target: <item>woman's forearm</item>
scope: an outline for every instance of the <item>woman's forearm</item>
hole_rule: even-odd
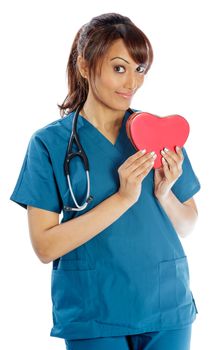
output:
[[[44,262],[48,263],[78,247],[94,237],[114,222],[125,212],[131,207],[131,204],[126,202],[125,200],[120,197],[118,193],[116,193],[109,197],[92,209],[84,214],[68,221],[57,225],[45,231],[44,236],[44,246],[43,248]]]
[[[163,208],[170,219],[176,231],[179,235],[179,236],[184,237],[188,235],[192,232],[198,217],[197,212],[191,207],[180,202],[178,199],[171,190],[170,190],[168,195],[166,197],[162,198],[161,197],[157,198]]]

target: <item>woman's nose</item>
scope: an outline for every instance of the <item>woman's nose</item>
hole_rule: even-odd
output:
[[[133,73],[134,74],[129,74],[127,77],[125,84],[125,88],[130,89],[128,90],[132,90],[134,91],[137,87],[137,80],[135,74]]]

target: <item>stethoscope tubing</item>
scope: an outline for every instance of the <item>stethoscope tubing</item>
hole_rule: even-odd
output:
[[[81,102],[78,106],[75,112],[75,114],[72,123],[72,130],[68,144],[67,149],[67,151],[64,163],[64,170],[67,181],[70,194],[76,206],[74,208],[70,206],[64,206],[64,210],[67,211],[80,211],[85,209],[89,203],[93,200],[93,196],[90,195],[90,177],[89,164],[88,159],[79,139],[76,128],[77,128],[77,122],[79,114],[80,111],[84,103],[85,102]],[[87,182],[87,190],[85,202],[83,204],[79,205],[75,197],[73,190],[73,188],[70,177],[70,167],[69,165],[71,160],[77,156],[79,156],[83,162],[86,174]],[[75,142],[77,146],[78,150],[77,152],[74,152],[72,146],[73,146],[73,142]],[[128,108],[129,113],[133,113],[132,109]]]
[[[77,207],[64,206],[64,210],[67,211],[79,211],[83,210],[87,207],[88,203],[94,198],[90,195],[90,181],[89,164],[88,159],[82,146],[79,139],[76,128],[78,119],[79,113],[84,103],[81,103],[77,108],[73,119],[72,126],[72,130],[67,149],[67,153],[65,158],[64,167],[65,174],[67,178],[68,185],[71,196],[76,206]],[[86,174],[87,184],[87,190],[85,202],[83,204],[79,205],[75,197],[73,190],[73,188],[70,177],[70,168],[69,164],[72,159],[77,156],[81,157],[81,158],[83,162]],[[73,144],[74,140],[78,148],[78,152],[73,152],[72,148]]]

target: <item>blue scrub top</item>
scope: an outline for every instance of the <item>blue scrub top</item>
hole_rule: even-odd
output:
[[[53,326],[49,335],[67,339],[77,339],[126,335],[146,332],[180,328],[195,321],[197,311],[192,293],[189,286],[189,271],[187,259],[179,238],[168,216],[154,195],[154,168],[142,181],[141,194],[137,202],[133,205],[119,218],[107,228],[84,244],[56,260],[52,264],[52,280],[51,290],[53,310]],[[65,117],[59,119],[36,131],[31,137],[17,183],[10,199],[24,207],[28,205],[55,212],[61,213],[64,205],[74,206],[64,173],[64,161],[71,131],[74,112]],[[80,115],[78,119],[77,130],[80,140],[89,160],[91,193],[93,200],[84,210],[77,212],[63,212],[62,223],[76,217],[82,215],[119,190],[119,182],[118,167],[129,157],[136,152],[126,134],[126,122],[130,114],[126,110],[115,146],[88,121]],[[183,146],[183,172],[171,189],[181,203],[187,200],[200,190],[200,183],[194,172],[186,151]],[[79,203],[84,201],[86,194],[86,176],[80,158],[76,157],[71,163],[72,182],[75,195]]]

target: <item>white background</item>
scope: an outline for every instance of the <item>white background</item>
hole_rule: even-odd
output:
[[[108,2],[94,0],[90,2],[78,1],[20,1],[2,1],[0,10],[1,60],[0,71],[1,95],[1,173],[0,177],[1,195],[1,281],[0,314],[1,328],[0,348],[5,350],[19,348],[25,350],[52,350],[65,349],[64,340],[49,336],[52,324],[50,290],[50,278],[51,264],[45,265],[40,262],[33,251],[29,237],[26,211],[22,208],[9,200],[19,173],[29,139],[34,131],[60,117],[57,103],[62,103],[67,94],[66,73],[66,66],[72,42],[78,29],[93,17],[106,12],[118,12],[129,17],[146,33],[152,44],[154,52],[154,61],[142,87],[131,106],[152,113],[163,116],[175,113],[182,115],[189,121],[191,131],[186,146],[193,168],[201,183],[202,188],[195,197],[199,213],[199,218],[192,235],[182,240],[189,262],[191,281],[191,288],[195,297],[199,313],[197,319],[193,325],[192,350],[218,348],[217,331],[217,270],[218,264],[217,255],[217,153],[215,143],[217,136],[216,121],[218,114],[217,99],[218,63],[217,36],[218,29],[217,18],[216,1],[185,0],[143,1],[132,2],[112,0]]]

